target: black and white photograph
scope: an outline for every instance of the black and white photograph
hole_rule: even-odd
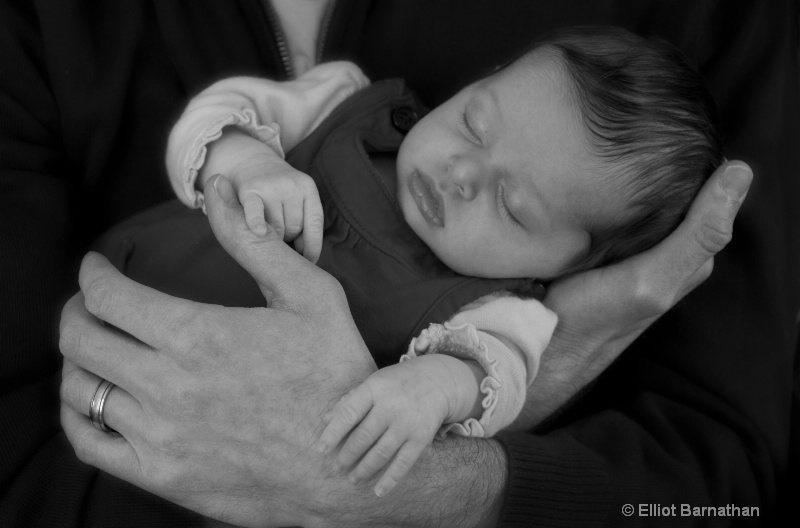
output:
[[[782,527],[800,523],[800,0],[0,0],[0,528],[317,528]]]

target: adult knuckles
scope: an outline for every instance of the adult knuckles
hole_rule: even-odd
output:
[[[80,393],[79,386],[79,381],[77,371],[75,370],[62,375],[62,380],[59,389],[59,394],[61,401],[65,403],[78,401]]]
[[[96,465],[96,461],[98,460],[98,448],[91,440],[90,435],[85,432],[77,432],[71,440],[76,457],[82,462],[89,465]]]
[[[65,321],[62,317],[59,334],[59,348],[63,356],[72,358],[78,351],[81,338],[81,330],[78,323],[74,321]]]
[[[81,358],[91,353],[94,349],[94,339],[91,334],[82,322],[78,321],[71,321],[62,326],[59,338],[59,347],[62,354],[66,357],[75,361],[76,363],[81,364]]]
[[[217,349],[217,343],[224,342],[228,337],[228,333],[226,328],[219,325],[213,316],[206,311],[204,305],[198,304],[193,304],[175,314],[172,323],[172,334],[171,343],[173,350],[183,357],[197,357],[199,348],[205,352]]]
[[[334,305],[333,307],[340,309],[344,308],[349,309],[344,289],[340,283],[331,275],[315,267],[314,271],[317,277],[318,282],[322,292],[324,292],[326,300]]]
[[[695,276],[695,281],[690,285],[692,289],[700,284],[706,280],[710,277],[713,271],[714,267],[714,258],[710,258],[704,263],[698,271]]]
[[[156,489],[173,491],[184,489],[187,476],[184,463],[192,458],[188,448],[190,443],[180,438],[171,432],[159,432],[151,435],[149,455],[140,454],[140,459],[143,459],[142,469],[144,480]]]
[[[674,305],[676,292],[669,287],[665,287],[660,280],[645,273],[646,274],[636,274],[632,284],[632,301],[638,313],[646,317],[658,316],[668,311]]]
[[[298,313],[322,317],[326,320],[334,320],[330,317],[346,313],[349,314],[349,307],[344,289],[340,283],[331,275],[315,266],[308,266],[303,281],[303,287],[299,289],[293,299],[287,299],[288,304],[293,304]]]
[[[199,423],[207,418],[210,406],[208,396],[203,388],[198,388],[197,384],[194,380],[184,379],[182,380],[174,380],[171,386],[165,392],[166,399],[164,403],[172,420],[188,423]],[[172,437],[167,436],[161,440],[172,441],[165,445],[178,445]]]
[[[111,313],[124,302],[124,290],[120,289],[117,280],[113,277],[105,273],[88,278],[83,288],[84,300],[84,304],[87,310],[92,314],[101,317],[103,315]]]
[[[721,218],[715,218],[710,221],[703,222],[700,227],[695,233],[695,238],[696,242],[702,251],[708,255],[713,256],[723,249],[732,240],[732,225]]]

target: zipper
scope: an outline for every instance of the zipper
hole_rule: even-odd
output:
[[[289,53],[288,44],[282,27],[276,11],[270,0],[263,0],[263,4],[265,4],[267,17],[270,25],[273,31],[274,36],[284,70],[284,72],[289,80],[293,80],[295,77],[294,70]]]
[[[333,14],[337,1],[335,0],[330,0],[328,5],[326,8],[319,31],[318,36],[315,64],[320,64],[322,61],[325,41],[327,37],[330,26],[332,22]]]

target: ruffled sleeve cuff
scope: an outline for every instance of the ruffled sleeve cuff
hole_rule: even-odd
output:
[[[444,424],[438,434],[444,436],[451,432],[462,436],[483,437],[491,436],[510,423],[519,413],[523,405],[526,388],[526,376],[524,368],[502,368],[502,365],[518,364],[522,363],[501,341],[489,334],[476,329],[475,325],[469,323],[459,325],[447,324],[432,324],[417,337],[413,339],[406,354],[399,361],[408,360],[424,354],[442,353],[463,359],[475,360],[487,374],[480,384],[480,390],[483,396],[482,402],[483,412],[479,419],[470,418],[460,423]]]
[[[483,297],[464,307],[449,321],[443,324],[432,324],[411,342],[404,360],[424,354],[442,353],[466,360],[475,360],[487,374],[480,384],[483,412],[479,419],[471,418],[461,423],[445,424],[439,434],[453,433],[466,436],[489,437],[511,424],[516,419],[525,403],[528,389],[536,376],[541,356],[548,344],[557,324],[557,315],[535,299],[522,299],[507,292],[497,292]]]
[[[283,159],[285,155],[280,138],[280,127],[278,123],[266,124],[259,124],[256,112],[248,107],[240,110],[234,111],[211,123],[197,134],[186,150],[185,158],[181,164],[180,176],[183,183],[184,201],[188,200],[187,205],[196,208],[204,208],[204,198],[202,192],[196,189],[196,178],[205,161],[209,144],[219,139],[226,127],[236,127],[268,146],[279,156]]]

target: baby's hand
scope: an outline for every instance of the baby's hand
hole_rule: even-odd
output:
[[[323,224],[323,212],[318,191],[312,177],[295,169],[283,160],[268,160],[254,159],[252,163],[242,163],[234,173],[230,175],[239,200],[243,207],[246,221],[251,230],[262,237],[267,231],[266,222],[287,242],[294,240],[296,248],[310,261],[316,263],[321,252]]]
[[[422,356],[378,370],[360,385],[342,398],[324,418],[327,424],[318,441],[320,452],[327,453],[347,436],[336,460],[342,470],[359,463],[350,473],[350,480],[355,483],[369,479],[391,462],[374,488],[375,495],[382,496],[392,490],[414,464],[425,448],[433,439],[442,424],[450,414],[452,402],[456,395],[452,394],[447,361],[459,361],[449,356],[432,355]]]

